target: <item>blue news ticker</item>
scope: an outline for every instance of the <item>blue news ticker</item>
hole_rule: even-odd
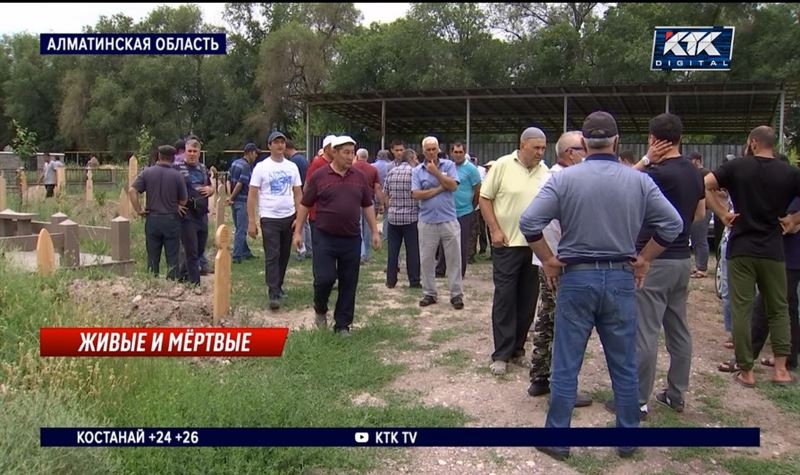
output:
[[[547,446],[608,447],[760,447],[760,428],[510,428],[174,428],[112,428],[44,427],[39,429],[41,447],[107,447],[111,446],[220,447],[524,447]]]

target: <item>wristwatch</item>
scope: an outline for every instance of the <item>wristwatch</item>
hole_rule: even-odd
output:
[[[641,161],[645,167],[649,166],[651,162],[650,161],[649,157],[646,155],[642,157]]]

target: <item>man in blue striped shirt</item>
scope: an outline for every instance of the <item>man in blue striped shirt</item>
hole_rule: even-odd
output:
[[[251,176],[251,168],[259,153],[258,147],[252,143],[248,143],[244,149],[244,157],[238,159],[233,162],[229,171],[229,180],[232,191],[230,197],[226,200],[226,204],[231,205],[235,229],[232,259],[233,263],[239,263],[244,259],[255,258],[247,243],[248,218],[247,213],[247,197],[249,190],[249,184]]]
[[[548,286],[554,288],[558,285],[551,377],[551,398],[545,427],[569,428],[577,394],[577,380],[590,334],[595,326],[602,342],[613,386],[618,427],[639,427],[638,378],[636,351],[637,324],[636,319],[635,288],[641,288],[650,264],[684,229],[681,217],[649,176],[620,164],[616,155],[619,139],[616,122],[609,113],[595,112],[586,117],[582,130],[582,143],[588,154],[584,162],[553,175],[535,197],[520,219],[520,229],[541,262]],[[562,235],[556,257],[542,238],[544,229],[554,218],[560,221]],[[653,228],[654,235],[640,253],[636,253],[636,238],[643,224]],[[560,461],[569,456],[569,447],[542,447],[538,449]],[[636,448],[620,447],[617,452],[623,457],[632,456]]]

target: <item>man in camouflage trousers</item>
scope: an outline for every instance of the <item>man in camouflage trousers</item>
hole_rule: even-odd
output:
[[[554,322],[556,302],[556,295],[549,287],[546,282],[544,272],[539,272],[539,290],[540,300],[536,319],[533,328],[533,347],[530,373],[531,385],[528,390],[529,395],[534,397],[550,393],[549,383],[554,333]],[[563,169],[581,162],[586,154],[581,142],[582,133],[577,131],[563,133],[556,145],[556,151],[558,156],[557,163],[550,168],[548,178]],[[544,237],[554,254],[557,254],[558,246],[561,236],[560,223],[554,219],[543,231]],[[575,407],[583,407],[591,405],[592,401],[591,397],[578,392]]]

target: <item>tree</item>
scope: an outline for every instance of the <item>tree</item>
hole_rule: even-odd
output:
[[[37,139],[37,134],[20,125],[15,119],[11,119],[15,130],[15,136],[12,140],[12,146],[16,155],[18,156],[23,163],[35,157],[37,151],[36,147]]]

